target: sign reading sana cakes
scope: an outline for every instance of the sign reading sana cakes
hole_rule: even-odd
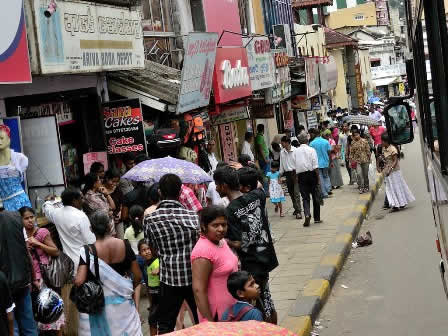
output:
[[[140,99],[124,99],[122,100],[111,101],[103,104],[103,111],[105,131],[107,146],[107,153],[111,155],[114,154],[121,154],[130,152],[147,154],[146,145],[146,141],[144,131]]]

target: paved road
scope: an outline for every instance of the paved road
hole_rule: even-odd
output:
[[[418,138],[411,144],[405,146],[406,159],[401,162],[404,175],[417,200],[414,204],[404,211],[393,214],[381,209],[385,190],[380,191],[371,211],[369,219],[361,229],[361,233],[370,230],[373,236],[373,246],[358,248],[352,251],[325,307],[318,320],[321,324],[313,330],[321,336],[361,335],[368,336],[391,335],[395,336],[434,335],[445,335],[448,329],[448,301],[445,299],[437,266],[440,259],[436,252],[434,227],[431,208],[425,182]],[[341,285],[349,287],[342,289]]]

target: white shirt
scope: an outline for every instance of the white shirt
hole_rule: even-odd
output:
[[[208,157],[211,167],[211,172],[214,172],[216,169],[218,162],[218,160],[216,158],[214,153],[208,153]]]
[[[318,168],[318,160],[317,153],[314,148],[311,147],[306,144],[301,144],[294,152],[294,157],[295,169],[297,174],[309,171],[312,171]]]
[[[370,113],[369,116],[370,117],[378,121],[380,121],[382,116],[382,115],[378,110],[374,110],[376,111]]]
[[[206,198],[211,199],[213,205],[218,206],[222,206],[226,207],[229,203],[228,198],[226,197],[222,198],[216,190],[216,185],[214,181],[208,185],[207,193],[206,194]]]
[[[290,151],[286,150],[286,148],[282,148],[280,154],[280,167],[279,171],[281,175],[285,172],[289,172],[294,170],[295,168],[294,155],[294,151],[298,148],[291,146]]]
[[[255,158],[253,153],[251,147],[250,143],[246,141],[244,141],[243,144],[241,151],[242,156],[244,154],[245,154],[249,156],[252,162],[255,162]]]
[[[87,244],[93,244],[96,240],[95,236],[90,229],[90,222],[86,214],[82,211],[71,206],[64,206],[53,201],[48,201],[43,204],[43,211],[45,215],[50,222],[54,223],[58,232],[64,253],[71,258],[75,265],[75,273],[78,266],[80,254],[80,249]]]

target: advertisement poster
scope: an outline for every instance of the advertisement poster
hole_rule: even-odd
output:
[[[181,77],[181,83],[180,92],[177,110],[179,114],[205,106],[209,104],[216,53],[216,46],[218,38],[218,33],[189,33],[185,47],[185,52]]]
[[[305,58],[305,70],[306,74],[307,92],[307,97],[310,98],[315,96],[319,94],[320,93],[319,78],[319,71],[318,64],[316,64],[316,60],[313,58]]]
[[[142,153],[147,154],[146,142],[143,125],[143,119],[140,101],[139,99],[125,99],[121,100],[112,101],[102,104],[107,148],[108,155],[123,154],[128,152],[132,152],[137,154]]]
[[[274,61],[275,69],[275,83],[274,87],[267,90],[265,97],[267,104],[272,104],[277,103],[290,97],[291,95],[291,82],[289,64],[289,57],[285,49],[278,50],[270,50]]]
[[[100,162],[102,163],[104,167],[104,171],[108,171],[108,167],[107,152],[91,152],[83,154],[83,158],[84,174],[89,174],[91,165],[95,162]]]
[[[230,123],[226,123],[228,124],[223,124],[219,125],[219,129],[220,133],[222,147],[223,159],[224,162],[237,161],[238,156],[236,147],[236,143],[234,140],[236,136],[233,127],[234,124]]]
[[[287,24],[280,24],[278,25],[274,25],[273,28],[273,36],[274,34],[273,43],[273,49],[286,49],[288,56],[292,57],[294,56],[293,51],[291,35],[290,26]]]
[[[317,128],[319,124],[318,125],[318,121],[317,116],[315,111],[307,111],[307,115],[308,129],[315,128]]]
[[[359,63],[355,65],[355,75],[357,92],[358,106],[359,107],[363,107],[365,103],[364,97],[364,93],[361,76],[361,72]]]
[[[306,95],[298,95],[293,98],[292,99],[292,107],[296,109],[307,111],[307,110],[311,110],[311,101],[312,100],[308,99]]]
[[[71,109],[70,104],[63,102],[55,102],[53,103],[49,103],[37,105],[27,106],[19,106],[18,112],[21,118],[24,119],[35,118],[39,117],[56,115],[59,127],[70,124],[75,123]]]
[[[244,38],[243,41],[246,47],[248,58],[250,82],[253,91],[269,88],[274,86],[275,78],[275,66],[271,52],[270,43],[268,37],[253,37],[249,38]]]
[[[41,68],[43,74],[60,73],[98,72],[112,70],[124,70],[144,68],[144,52],[141,17],[137,10],[130,10],[125,7],[119,7],[105,6],[90,2],[64,1],[57,1],[57,9],[49,18],[43,14],[48,7],[48,0],[34,0],[35,23],[37,34]]]
[[[0,51],[0,84],[29,83],[32,81],[31,76],[30,63],[28,49],[26,30],[25,18],[23,6],[23,0],[5,0],[0,2],[0,10],[3,14],[0,21]]]

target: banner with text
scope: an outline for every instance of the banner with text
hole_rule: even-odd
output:
[[[146,146],[146,141],[144,132],[142,111],[140,101],[139,99],[124,99],[122,100],[112,101],[102,104],[106,139],[108,154],[123,154],[127,152],[142,153],[147,153]]]
[[[144,50],[141,21],[141,17],[138,11],[122,7],[113,7],[90,2],[58,1],[56,10],[48,18],[44,13],[48,7],[48,0],[34,0],[34,10],[41,69],[42,74],[58,73],[98,72],[112,70],[123,70],[144,68]]]
[[[248,56],[249,68],[249,72],[251,87],[253,91],[269,88],[274,86],[275,78],[275,67],[273,58],[271,52],[270,43],[268,37],[251,37],[249,38],[243,38],[243,42],[245,43]]]

